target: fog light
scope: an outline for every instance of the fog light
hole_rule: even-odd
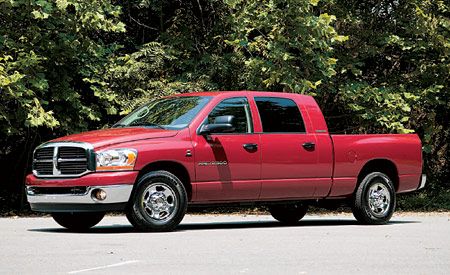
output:
[[[101,189],[94,189],[91,194],[92,198],[96,199],[94,200],[102,201],[106,199],[107,195],[105,191]]]

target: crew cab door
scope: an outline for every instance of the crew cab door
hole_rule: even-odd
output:
[[[253,133],[253,124],[251,111],[247,97],[235,97],[226,99],[217,104],[205,119],[202,125],[211,124],[219,117],[228,116],[234,116],[233,124],[234,130],[230,132],[222,133],[210,133],[206,135],[201,135],[198,130],[194,138],[195,172],[196,170],[196,202],[207,201],[257,200],[260,192],[260,178],[261,164],[259,146],[259,135]]]
[[[261,191],[260,200],[273,199],[300,198],[308,198],[325,196],[331,183],[331,143],[319,142],[315,133],[307,133],[304,120],[296,102],[290,98],[274,97],[254,97],[262,124],[261,143],[262,164],[261,175]],[[326,159],[322,158],[326,154]]]

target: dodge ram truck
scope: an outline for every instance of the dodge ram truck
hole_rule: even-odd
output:
[[[153,100],[132,112],[110,128],[70,135],[47,142],[37,147],[33,155],[32,173],[26,177],[26,194],[32,210],[49,213],[59,225],[75,231],[86,230],[99,223],[107,211],[123,211],[132,225],[140,231],[171,231],[181,222],[189,206],[201,205],[254,204],[265,206],[276,220],[288,224],[295,224],[306,214],[308,206],[312,204],[327,207],[341,205],[350,206],[356,219],[362,224],[385,224],[392,217],[396,204],[396,194],[417,190],[424,187],[427,178],[422,173],[422,155],[421,142],[417,134],[386,134],[330,135],[323,114],[312,96],[286,93],[241,91],[225,92],[201,92],[181,94]]]

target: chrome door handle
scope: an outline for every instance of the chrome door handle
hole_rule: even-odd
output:
[[[303,148],[305,148],[307,150],[314,150],[315,148],[315,143],[313,142],[306,142],[302,144]]]
[[[243,144],[243,148],[249,151],[252,151],[257,150],[258,146],[257,144],[253,143],[245,143],[247,144]]]

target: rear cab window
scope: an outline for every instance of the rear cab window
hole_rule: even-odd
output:
[[[254,98],[262,124],[262,133],[306,133],[305,125],[300,111],[296,103],[292,99],[275,97],[254,97]]]

